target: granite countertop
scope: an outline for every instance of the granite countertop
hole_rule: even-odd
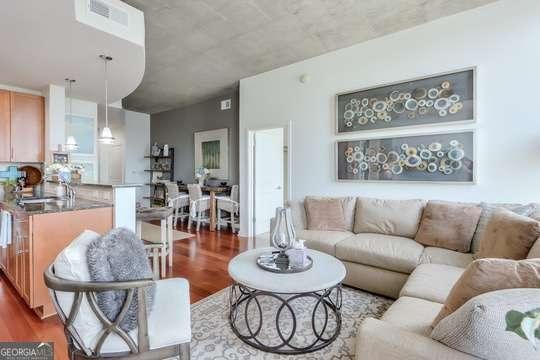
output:
[[[17,212],[22,212],[27,215],[31,215],[62,212],[83,210],[106,207],[110,207],[114,206],[110,203],[78,198],[77,197],[73,200],[61,199],[45,203],[40,203],[26,204],[22,205],[18,204],[16,199],[12,199],[0,198],[0,204],[4,209]]]

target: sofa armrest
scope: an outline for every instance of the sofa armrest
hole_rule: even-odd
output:
[[[361,324],[356,341],[356,360],[430,360],[434,359],[441,360],[470,360],[478,358],[453,349],[445,345],[426,336],[411,332],[377,319],[368,318]]]

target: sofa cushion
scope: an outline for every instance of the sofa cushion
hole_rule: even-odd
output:
[[[477,258],[504,258],[518,260],[526,258],[533,244],[540,235],[540,222],[525,216],[519,215],[511,211],[504,209],[496,209],[493,214],[487,226],[480,243],[480,247]]]
[[[531,248],[527,256],[528,259],[539,258],[540,258],[540,238],[538,239],[537,239]]]
[[[487,292],[505,289],[518,288],[536,288],[540,287],[540,259],[533,259],[517,261],[513,260],[490,258],[492,259],[482,259],[476,260],[469,265],[455,284],[447,298],[441,311],[434,321],[434,326],[440,321],[455,311],[471,298]]]
[[[389,200],[361,197],[357,197],[354,230],[355,233],[375,233],[413,238],[417,232],[419,224],[426,201],[422,200]]]
[[[149,345],[150,349],[156,349],[177,344],[185,343],[191,341],[191,330],[190,326],[182,326],[190,323],[190,307],[189,284],[186,279],[176,278],[170,278],[156,281],[156,294],[154,304],[154,309],[148,317],[148,325]],[[102,353],[116,353],[129,351],[127,345],[122,341],[118,335],[112,333],[103,344]],[[130,331],[129,335],[137,342],[137,329]]]
[[[419,298],[443,304],[455,283],[460,277],[465,270],[462,268],[448,265],[436,264],[421,264],[412,272],[407,281],[401,290],[400,296],[405,296]]]
[[[342,260],[364,264],[404,273],[409,273],[417,266],[424,247],[413,240],[407,238],[380,234],[365,233],[352,236],[336,244],[336,257]]]
[[[442,304],[418,298],[402,296],[390,306],[390,307],[384,314],[381,319],[382,320],[396,326],[412,332],[427,336],[431,334],[432,329],[431,325],[435,317],[439,312],[442,306]]]
[[[304,203],[306,211],[307,225],[307,230],[338,231],[344,231],[346,228],[342,203],[339,199],[331,198],[316,198],[306,197]]]
[[[513,333],[506,330],[506,314],[510,309],[524,313],[540,307],[540,289],[510,289],[486,293],[472,298],[452,314],[440,321],[431,334],[432,338],[441,342],[452,348],[481,358],[497,360],[510,359],[540,359],[540,353],[526,340]]]
[[[532,203],[525,205],[517,204],[489,203],[483,202],[479,204],[481,205],[482,211],[471,245],[471,251],[474,253],[478,252],[480,245],[480,241],[493,214],[496,209],[503,208],[507,209],[520,215],[527,216],[531,215],[538,210],[538,204]]]
[[[308,249],[312,249],[316,250],[335,256],[335,245],[341,241],[353,235],[353,232],[343,231],[329,231],[307,230],[301,230],[297,231],[297,235],[298,239],[305,240],[305,245]]]
[[[470,253],[463,253],[455,251],[442,248],[434,247],[426,247],[423,252],[420,261],[422,264],[427,263],[450,265],[464,268],[468,266],[473,260],[473,255]]]
[[[418,231],[416,235],[415,240],[424,245],[446,248],[452,250],[467,253],[470,249],[470,244],[478,222],[482,209],[477,206],[468,204],[438,201],[429,201],[424,210]]]

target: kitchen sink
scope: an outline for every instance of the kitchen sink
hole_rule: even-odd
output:
[[[19,200],[19,203],[23,205],[26,204],[46,203],[59,201],[63,200],[62,198],[54,196],[50,196],[46,197],[31,197],[23,198]]]

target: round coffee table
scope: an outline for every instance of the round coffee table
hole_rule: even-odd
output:
[[[262,270],[255,262],[260,254],[273,252],[274,248],[251,249],[230,260],[228,271],[234,282],[230,292],[230,310],[229,319],[233,332],[244,342],[263,351],[282,354],[300,354],[315,351],[327,346],[337,338],[341,329],[341,314],[342,294],[341,283],[346,274],[345,266],[334,257],[315,250],[308,250],[308,254],[313,260],[313,267],[305,272],[282,274]],[[262,334],[270,331],[276,335],[270,341]]]

